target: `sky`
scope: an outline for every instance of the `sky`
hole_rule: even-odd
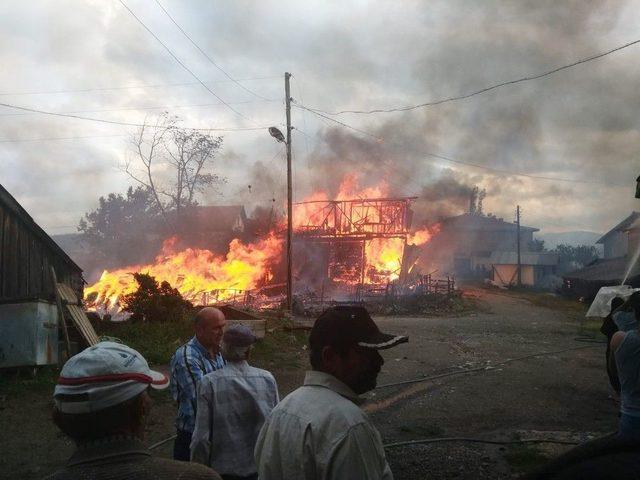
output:
[[[182,127],[241,130],[217,132],[224,140],[212,170],[228,180],[215,192],[207,192],[199,201],[206,204],[283,205],[286,197],[284,149],[265,130],[271,125],[284,129],[284,72],[291,72],[294,182],[294,200],[301,200],[316,189],[334,193],[343,176],[355,173],[364,187],[386,182],[392,195],[417,196],[415,208],[421,222],[464,211],[471,188],[487,189],[484,210],[513,221],[516,205],[522,206],[523,224],[540,228],[543,233],[579,230],[605,232],[640,205],[634,195],[640,152],[640,44],[536,80],[509,85],[464,99],[404,112],[318,116],[298,106],[326,111],[388,109],[459,96],[499,83],[545,72],[640,39],[635,20],[640,14],[639,1],[456,1],[289,1],[65,0],[28,2],[6,0],[0,3],[0,103],[39,110],[134,124],[154,122],[163,111],[180,117]],[[96,208],[99,196],[123,192],[134,182],[121,170],[124,162],[137,162],[130,140],[137,127],[27,112],[4,106],[0,108],[0,182],[49,234],[72,233],[83,214]],[[194,46],[164,12],[163,7],[203,52]]]

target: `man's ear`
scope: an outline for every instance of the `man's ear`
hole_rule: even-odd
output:
[[[338,363],[339,359],[339,355],[333,347],[329,346],[324,346],[321,352],[321,356],[323,365],[326,372],[331,374],[335,374],[340,365]]]

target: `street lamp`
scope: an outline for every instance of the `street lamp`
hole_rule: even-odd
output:
[[[638,178],[636,180],[637,184],[636,189],[635,198],[639,198],[640,200],[640,176],[638,176]]]

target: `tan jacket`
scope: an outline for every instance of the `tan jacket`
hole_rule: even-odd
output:
[[[260,480],[282,480],[286,479],[313,480],[392,480],[393,476],[386,460],[379,433],[358,405],[362,401],[350,388],[332,376],[323,372],[311,371],[306,374],[304,385],[283,399],[274,409],[259,434],[255,452]]]
[[[79,447],[67,463],[65,467],[47,478],[47,480],[73,480],[80,479],[107,480],[127,478],[139,480],[168,480],[172,479],[191,480],[221,480],[220,476],[213,470],[202,465],[161,458],[153,457],[148,449],[138,440],[132,437],[120,436],[91,442]]]

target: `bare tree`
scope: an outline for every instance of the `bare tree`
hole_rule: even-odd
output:
[[[180,128],[178,117],[172,116],[165,112],[157,118],[155,124],[144,123],[133,136],[131,140],[134,156],[127,159],[121,169],[134,180],[151,191],[159,209],[166,222],[169,218],[169,212],[175,212],[177,216],[186,208],[195,205],[197,195],[209,188],[214,188],[227,180],[211,171],[216,154],[222,145],[222,137],[214,137],[200,131]]]

